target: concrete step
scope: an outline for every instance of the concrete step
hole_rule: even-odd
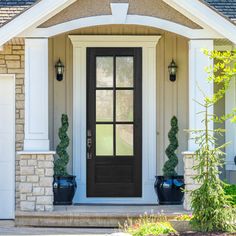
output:
[[[165,218],[169,220],[173,220],[177,215],[184,214],[189,214],[189,212],[184,210],[182,206],[115,206],[102,206],[82,205],[80,206],[57,206],[53,212],[28,212],[16,211],[16,217],[15,222],[16,226],[24,226],[47,227],[95,227],[102,228],[100,227],[110,228],[117,227],[122,224],[128,219],[137,219],[140,215],[149,214],[147,215],[153,214],[161,218],[161,219]]]

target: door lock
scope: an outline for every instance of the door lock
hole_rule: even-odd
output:
[[[92,159],[93,155],[92,157],[92,134],[91,130],[88,130],[87,133],[87,158],[88,160]]]

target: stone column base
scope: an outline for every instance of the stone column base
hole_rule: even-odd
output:
[[[200,187],[200,184],[196,182],[193,178],[196,176],[197,172],[192,168],[196,165],[195,154],[194,152],[183,152],[184,167],[184,171],[185,189],[186,191],[184,199],[184,203],[183,205],[185,210],[191,210],[191,198],[190,194],[191,191]],[[189,190],[190,192],[188,192]]]
[[[19,188],[20,196],[20,210],[25,211],[53,211],[53,186],[52,188],[53,180],[53,176],[54,172],[53,170],[54,152],[44,152],[38,153],[34,152],[19,152],[18,155],[20,155],[20,184]]]

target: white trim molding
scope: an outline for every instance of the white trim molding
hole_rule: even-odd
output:
[[[157,203],[157,198],[153,188],[156,174],[156,46],[161,36],[69,36],[73,45],[73,128],[73,171],[77,178],[78,190],[75,196],[74,201],[78,203],[100,203],[129,204],[133,203],[140,204],[152,204]],[[142,155],[143,159],[142,180],[142,185],[143,193],[141,198],[87,198],[86,195],[86,47],[141,47],[143,54],[143,130],[143,151]]]
[[[203,113],[200,113],[205,109],[197,103],[202,103],[204,98],[204,93],[208,96],[213,96],[213,83],[207,81],[208,74],[205,70],[205,66],[213,66],[213,60],[209,59],[202,51],[202,49],[207,49],[210,51],[212,51],[214,47],[214,43],[213,40],[190,40],[189,43],[189,130],[195,130],[202,129],[204,124],[202,123]],[[193,136],[190,132],[188,143],[188,151],[197,151],[198,147],[193,138]],[[213,127],[213,122],[210,122],[209,127],[212,131]],[[213,106],[209,112],[213,115]]]
[[[209,28],[207,29],[192,29],[188,27],[166,20],[154,17],[149,16],[135,15],[127,15],[121,24],[132,25],[140,25],[152,27],[165,30],[174,33],[178,34],[191,39],[208,38],[208,39],[215,38],[222,38],[222,35]],[[114,24],[114,19],[121,20],[112,15],[101,15],[99,16],[95,16],[82,18],[73,20],[53,26],[46,28],[38,28],[23,34],[19,36],[24,37],[50,37],[70,31],[81,28],[88,27],[103,25],[110,25]]]
[[[175,9],[183,14],[187,17],[195,22],[205,28],[208,27],[214,30],[224,37],[225,38],[227,38],[234,43],[236,43],[236,28],[234,24],[218,13],[205,4],[198,0],[193,0],[189,1],[183,0],[162,0],[165,2]]]
[[[2,45],[11,39],[17,36],[27,30],[31,29],[31,30],[35,28],[65,8],[77,0],[42,0],[15,18],[8,23],[4,26],[0,28],[0,45]]]
[[[48,39],[26,39],[25,42],[25,130],[24,151],[49,151],[48,123],[48,60]]]
[[[113,18],[113,23],[116,24],[121,24],[125,23],[127,16],[129,5],[128,3],[111,3],[110,5]]]
[[[15,195],[16,183],[15,179],[16,173],[15,162],[16,164],[15,151],[15,146],[16,122],[15,117],[16,119],[15,110],[16,112],[15,97],[16,97],[15,90],[15,80],[16,82],[15,74],[0,74],[1,98],[1,104],[4,108],[0,112],[6,109],[9,111],[9,114],[0,114],[3,119],[8,121],[4,123],[4,129],[6,126],[6,129],[0,131],[1,155],[0,165],[1,177],[1,187],[0,192],[1,196],[0,198],[2,203],[0,207],[0,219],[15,219]],[[8,85],[12,88],[8,89],[10,90],[6,89]],[[9,84],[5,87],[5,82]],[[2,140],[3,136],[6,140]]]
[[[127,15],[128,7],[127,3],[111,3],[112,15],[104,15],[87,17],[70,21],[47,28],[36,28],[41,24],[49,19],[76,1],[77,0],[42,0],[0,28],[0,46],[7,42],[9,40],[15,37],[49,37],[72,30],[90,26],[116,24],[131,24],[149,26],[169,31],[186,37],[190,39],[202,39],[227,38],[236,44],[236,28],[233,23],[226,19],[206,5],[197,0],[185,1],[187,0],[163,0],[168,4],[196,23],[203,27],[200,29],[194,29],[166,20],[154,17],[141,15]]]

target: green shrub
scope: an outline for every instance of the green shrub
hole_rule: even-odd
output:
[[[234,185],[226,184],[224,187],[225,194],[230,197],[230,201],[231,201],[233,205],[236,205],[236,185]]]
[[[168,138],[170,143],[167,148],[165,152],[168,158],[168,159],[165,163],[163,168],[163,172],[164,176],[169,177],[176,176],[177,174],[175,170],[175,169],[178,164],[178,158],[175,152],[176,152],[177,149],[179,145],[178,143],[177,134],[179,130],[178,125],[178,120],[174,115],[171,120],[171,128],[168,134]]]
[[[168,234],[174,232],[174,230],[168,222],[161,222],[157,223],[148,223],[141,225],[137,228],[130,228],[128,232],[129,233],[133,236],[142,236],[153,235],[157,236],[161,234]]]
[[[192,220],[193,216],[192,214],[188,215],[184,214],[185,215],[179,215],[174,218],[178,221],[188,221]]]
[[[160,235],[165,234],[175,233],[176,232],[169,222],[160,221],[160,218],[157,217],[152,215],[153,216],[143,215],[145,216],[141,216],[140,218],[133,222],[132,220],[128,220],[122,228],[125,232],[130,234],[133,236],[150,236],[148,235],[156,236]]]
[[[70,140],[67,134],[68,128],[69,126],[68,117],[66,114],[62,114],[61,119],[61,126],[59,129],[59,133],[58,133],[60,140],[60,142],[56,149],[56,152],[58,156],[58,158],[54,163],[54,172],[55,176],[68,176],[67,169],[67,165],[69,161],[69,154],[67,153],[67,149],[69,145]]]

